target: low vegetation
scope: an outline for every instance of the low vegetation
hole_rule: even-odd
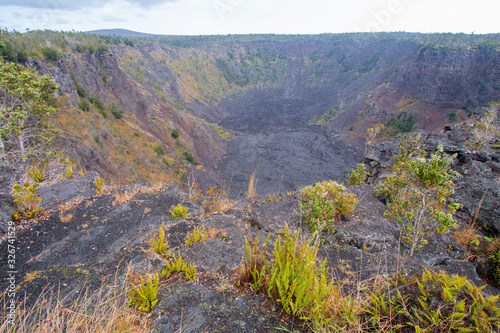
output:
[[[128,306],[134,305],[139,310],[143,312],[150,312],[154,307],[158,301],[157,297],[158,289],[159,278],[156,274],[152,276],[149,275],[145,283],[142,276],[140,276],[140,285],[136,286],[131,282],[132,289],[129,294]]]
[[[17,206],[17,211],[13,214],[16,219],[20,220],[24,220],[31,219],[35,217],[40,213],[41,209],[39,206],[41,200],[41,196],[35,192],[38,187],[39,187],[39,183],[30,184],[30,182],[25,182],[22,186],[18,184],[13,184],[13,189],[14,193],[12,195],[14,199],[14,202]]]
[[[158,254],[168,259],[172,256],[171,249],[169,249],[169,242],[166,240],[164,226],[164,221],[161,226],[159,228],[159,234],[155,239],[151,239],[149,242],[151,246],[153,252]]]
[[[223,213],[227,211],[234,205],[233,201],[229,199],[226,191],[222,188],[212,187],[204,193],[202,190],[196,187],[196,182],[191,182],[188,186],[190,194],[190,199],[193,203],[198,204],[205,210],[208,216],[215,213]]]
[[[491,296],[485,299],[481,292],[482,288],[478,288],[469,282],[466,277],[461,277],[457,275],[450,276],[445,273],[436,273],[424,268],[422,275],[409,277],[397,276],[391,278],[386,288],[382,288],[377,292],[372,294],[368,300],[366,313],[368,321],[366,326],[371,326],[378,330],[403,332],[407,331],[422,332],[492,332],[500,329],[500,310],[496,304],[499,296]]]
[[[468,142],[468,144],[471,148],[476,149],[487,146],[494,141],[500,140],[500,129],[496,124],[498,113],[498,105],[493,104],[488,111],[484,114],[482,118],[473,125],[473,138],[471,142]]]
[[[126,286],[121,285],[108,285],[103,287],[91,296],[88,291],[81,291],[76,299],[70,302],[59,295],[48,292],[44,292],[39,295],[34,303],[28,305],[25,299],[17,304],[15,320],[13,324],[8,320],[3,320],[0,324],[0,333],[54,333],[77,332],[119,332],[140,333],[147,332],[152,323],[151,318],[143,315],[137,310],[128,306],[122,299],[127,296]],[[3,305],[6,299],[2,297],[0,301]]]
[[[185,240],[186,246],[191,247],[195,244],[199,242],[205,242],[208,238],[209,234],[208,230],[204,229],[200,227],[195,227],[195,228],[192,232],[187,234]]]
[[[188,208],[182,205],[183,204],[179,204],[174,207],[174,208],[170,210],[171,215],[173,219],[186,219],[190,217],[191,213],[190,214]]]
[[[382,184],[377,187],[377,193],[389,199],[388,208],[384,216],[401,226],[401,236],[410,246],[409,256],[412,256],[415,249],[427,243],[425,236],[432,232],[446,233],[458,226],[452,215],[462,206],[449,197],[454,193],[454,181],[461,176],[450,168],[455,156],[449,156],[443,153],[443,148],[439,145],[437,152],[426,158],[426,152],[420,148],[421,143],[419,135],[413,137],[405,136],[399,145],[400,151],[398,155],[394,156],[395,162],[392,168],[393,175],[383,179]]]
[[[184,273],[186,280],[196,281],[196,266],[192,265],[188,265],[183,259],[180,253],[177,256],[174,254],[172,255],[173,261],[166,261],[166,268],[161,271],[160,276],[162,278],[170,278],[171,274],[177,272]]]
[[[319,242],[313,242],[313,238],[303,241],[298,230],[293,235],[287,226],[277,239],[271,257],[267,253],[268,238],[261,250],[257,238],[252,245],[246,240],[246,256],[237,272],[237,286],[249,285],[257,292],[262,292],[278,302],[287,313],[309,322],[317,332],[491,332],[500,328],[500,310],[496,304],[499,296],[484,298],[479,288],[469,282],[466,277],[433,272],[425,269],[420,276],[405,276],[398,274],[388,278],[375,279],[368,283],[359,284],[356,292],[345,293],[338,282],[330,280],[326,261],[318,262],[317,255]]]
[[[364,163],[358,163],[356,169],[352,169],[348,176],[349,184],[352,185],[360,185],[364,184],[365,181],[369,174],[366,170],[366,167]]]
[[[334,222],[339,220],[342,216],[347,216],[353,213],[358,201],[355,197],[355,194],[345,192],[345,186],[333,181],[323,181],[312,186],[308,186],[302,189],[299,194],[300,199],[299,204],[302,213],[302,217],[312,231],[327,229],[334,232]]]

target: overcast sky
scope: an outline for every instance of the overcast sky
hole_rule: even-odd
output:
[[[500,1],[494,0],[349,0],[0,0],[0,27],[12,30],[40,29],[85,31],[99,29],[122,28],[146,33],[183,35],[264,33],[293,34],[384,31],[430,32],[500,33]]]

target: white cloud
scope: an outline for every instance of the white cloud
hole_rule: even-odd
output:
[[[124,18],[120,17],[118,17],[110,15],[107,15],[103,16],[102,20],[106,22],[127,22],[128,20]]]
[[[69,21],[61,18],[57,18],[59,19],[56,19],[56,23],[60,25],[63,25],[68,24],[71,22]]]
[[[463,32],[491,33],[500,31],[500,21],[496,17],[497,0],[477,0],[473,2],[460,2],[448,0],[358,0],[352,1],[328,0],[227,0],[89,0],[84,2],[79,0],[3,0],[0,6],[0,19],[5,27],[22,31],[26,28],[35,29],[59,29],[84,31],[105,28],[120,28],[160,34],[213,34],[266,33],[312,33],[366,31]],[[14,12],[23,12],[23,17],[16,17]],[[69,22],[57,25],[62,20]]]
[[[83,1],[79,0],[2,0],[0,7],[5,6],[11,6],[52,10],[78,10],[84,8],[94,8],[103,6],[114,1],[115,0],[87,0]],[[176,1],[178,0],[124,0],[128,2],[144,8],[149,8],[163,3]]]

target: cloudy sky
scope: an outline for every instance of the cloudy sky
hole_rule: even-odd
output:
[[[349,0],[0,0],[0,27],[23,32],[27,29],[39,29],[89,31],[87,30],[118,28],[150,33],[184,35],[262,33],[293,34],[382,31],[490,33],[500,33],[500,3],[496,0]]]

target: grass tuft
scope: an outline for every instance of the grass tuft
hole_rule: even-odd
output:
[[[55,333],[78,332],[107,332],[140,333],[147,332],[152,323],[151,318],[144,316],[138,311],[129,307],[124,300],[127,293],[125,285],[113,285],[104,287],[92,294],[87,291],[81,292],[79,297],[73,300],[63,298],[58,294],[46,291],[40,294],[33,304],[28,304],[26,299],[16,304],[16,315],[11,321],[7,314],[7,308],[3,306],[2,316],[3,320],[0,325],[0,333]],[[0,298],[0,303],[5,304],[8,300],[5,294]]]

